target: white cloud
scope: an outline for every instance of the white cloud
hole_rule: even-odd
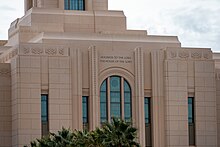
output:
[[[111,9],[115,9],[114,6],[117,5],[117,8],[120,8],[124,10],[128,20],[128,28],[133,29],[148,29],[148,34],[159,35],[171,35],[178,36],[183,46],[196,47],[205,47],[212,48],[213,51],[220,51],[220,16],[219,18],[220,10],[220,0],[153,0],[155,1],[147,0],[109,0],[109,6]]]
[[[1,36],[0,34],[0,39],[7,39],[8,29],[10,27],[10,23],[14,21],[17,18],[22,17],[23,13],[23,0],[3,0],[5,1],[1,1],[0,6],[0,30]]]

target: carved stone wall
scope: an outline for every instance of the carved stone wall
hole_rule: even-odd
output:
[[[12,141],[11,135],[12,133],[12,124],[11,119],[12,121],[12,114],[11,116],[12,111],[11,106],[11,76],[10,72],[11,72],[10,68],[10,64],[1,64],[0,62],[0,147],[11,147]]]
[[[166,141],[167,147],[176,146],[188,146],[189,142],[188,113],[188,97],[194,97],[195,131],[195,143],[197,147],[210,146],[217,147],[217,136],[216,105],[216,97],[215,78],[214,74],[215,70],[214,61],[212,58],[212,53],[211,49],[179,48],[166,48],[165,51],[164,74],[165,88],[165,99],[166,109],[165,113],[166,123]]]

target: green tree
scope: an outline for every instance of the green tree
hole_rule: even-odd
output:
[[[111,123],[107,122],[103,127],[104,131],[104,140],[103,142],[104,146],[109,147],[131,147],[135,146],[138,147],[140,146],[138,142],[136,141],[137,135],[137,129],[130,124],[131,123],[126,123],[125,121],[115,118],[113,118]]]
[[[31,142],[31,147],[138,147],[140,146],[138,142],[136,142],[137,134],[137,129],[132,126],[131,124],[119,119],[113,118],[111,122],[107,122],[101,127],[103,128],[97,128],[93,131],[87,132],[89,131],[72,131],[69,129],[61,128],[63,129],[56,134],[54,133],[49,133],[49,135],[44,137],[40,139],[36,139],[35,141]]]

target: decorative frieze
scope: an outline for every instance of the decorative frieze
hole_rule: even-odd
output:
[[[175,59],[190,60],[190,59],[193,60],[211,60],[212,58],[212,53],[210,49],[195,49],[191,48],[193,49],[186,48],[188,49],[184,48],[169,48],[165,50],[166,54],[166,59]]]
[[[57,49],[51,48],[47,48],[49,49],[45,49],[45,53],[48,55],[56,55],[57,53]]]
[[[69,49],[68,47],[60,46],[49,45],[35,44],[21,44],[15,48],[12,48],[0,55],[0,63],[4,63],[11,59],[12,58],[17,55],[39,55],[56,56],[69,56]]]
[[[188,58],[189,57],[189,53],[185,51],[180,51],[179,53],[178,51],[178,56],[181,58]]]
[[[41,48],[32,48],[31,50],[32,54],[40,55],[43,54],[43,49]]]
[[[69,56],[69,49],[68,47],[60,46],[47,45],[37,44],[21,44],[19,48],[19,55],[40,55],[57,56]]]
[[[195,59],[201,59],[202,57],[202,52],[192,52],[191,55],[192,58]]]
[[[171,51],[170,54],[171,58],[176,58],[177,56],[177,52],[175,52]]]

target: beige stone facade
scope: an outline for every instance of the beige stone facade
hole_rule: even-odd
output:
[[[188,97],[192,97],[195,101],[193,106],[195,129],[195,142],[193,146],[202,147],[216,147],[220,146],[220,125],[220,55],[212,53],[210,48],[183,48],[176,36],[158,36],[148,35],[146,30],[126,30],[126,17],[122,11],[108,11],[108,0],[84,0],[84,7],[85,11],[65,10],[64,0],[25,0],[25,15],[11,23],[8,42],[0,42],[0,147],[22,147],[35,138],[40,138],[42,134],[41,101],[41,95],[48,95],[48,117],[49,131],[56,132],[63,127],[83,130],[82,96],[88,96],[88,123],[90,131],[100,125],[100,87],[104,80],[112,76],[120,76],[122,81],[126,80],[129,84],[131,89],[131,115],[134,126],[138,128],[138,140],[143,147],[147,145],[145,129],[145,97],[149,97],[151,101],[150,106],[151,134],[152,147],[189,147]],[[109,89],[108,94],[108,105],[107,120],[111,119]],[[121,111],[121,117],[125,118],[125,112]],[[123,92],[121,102],[125,101]],[[123,103],[120,110],[125,110]]]

